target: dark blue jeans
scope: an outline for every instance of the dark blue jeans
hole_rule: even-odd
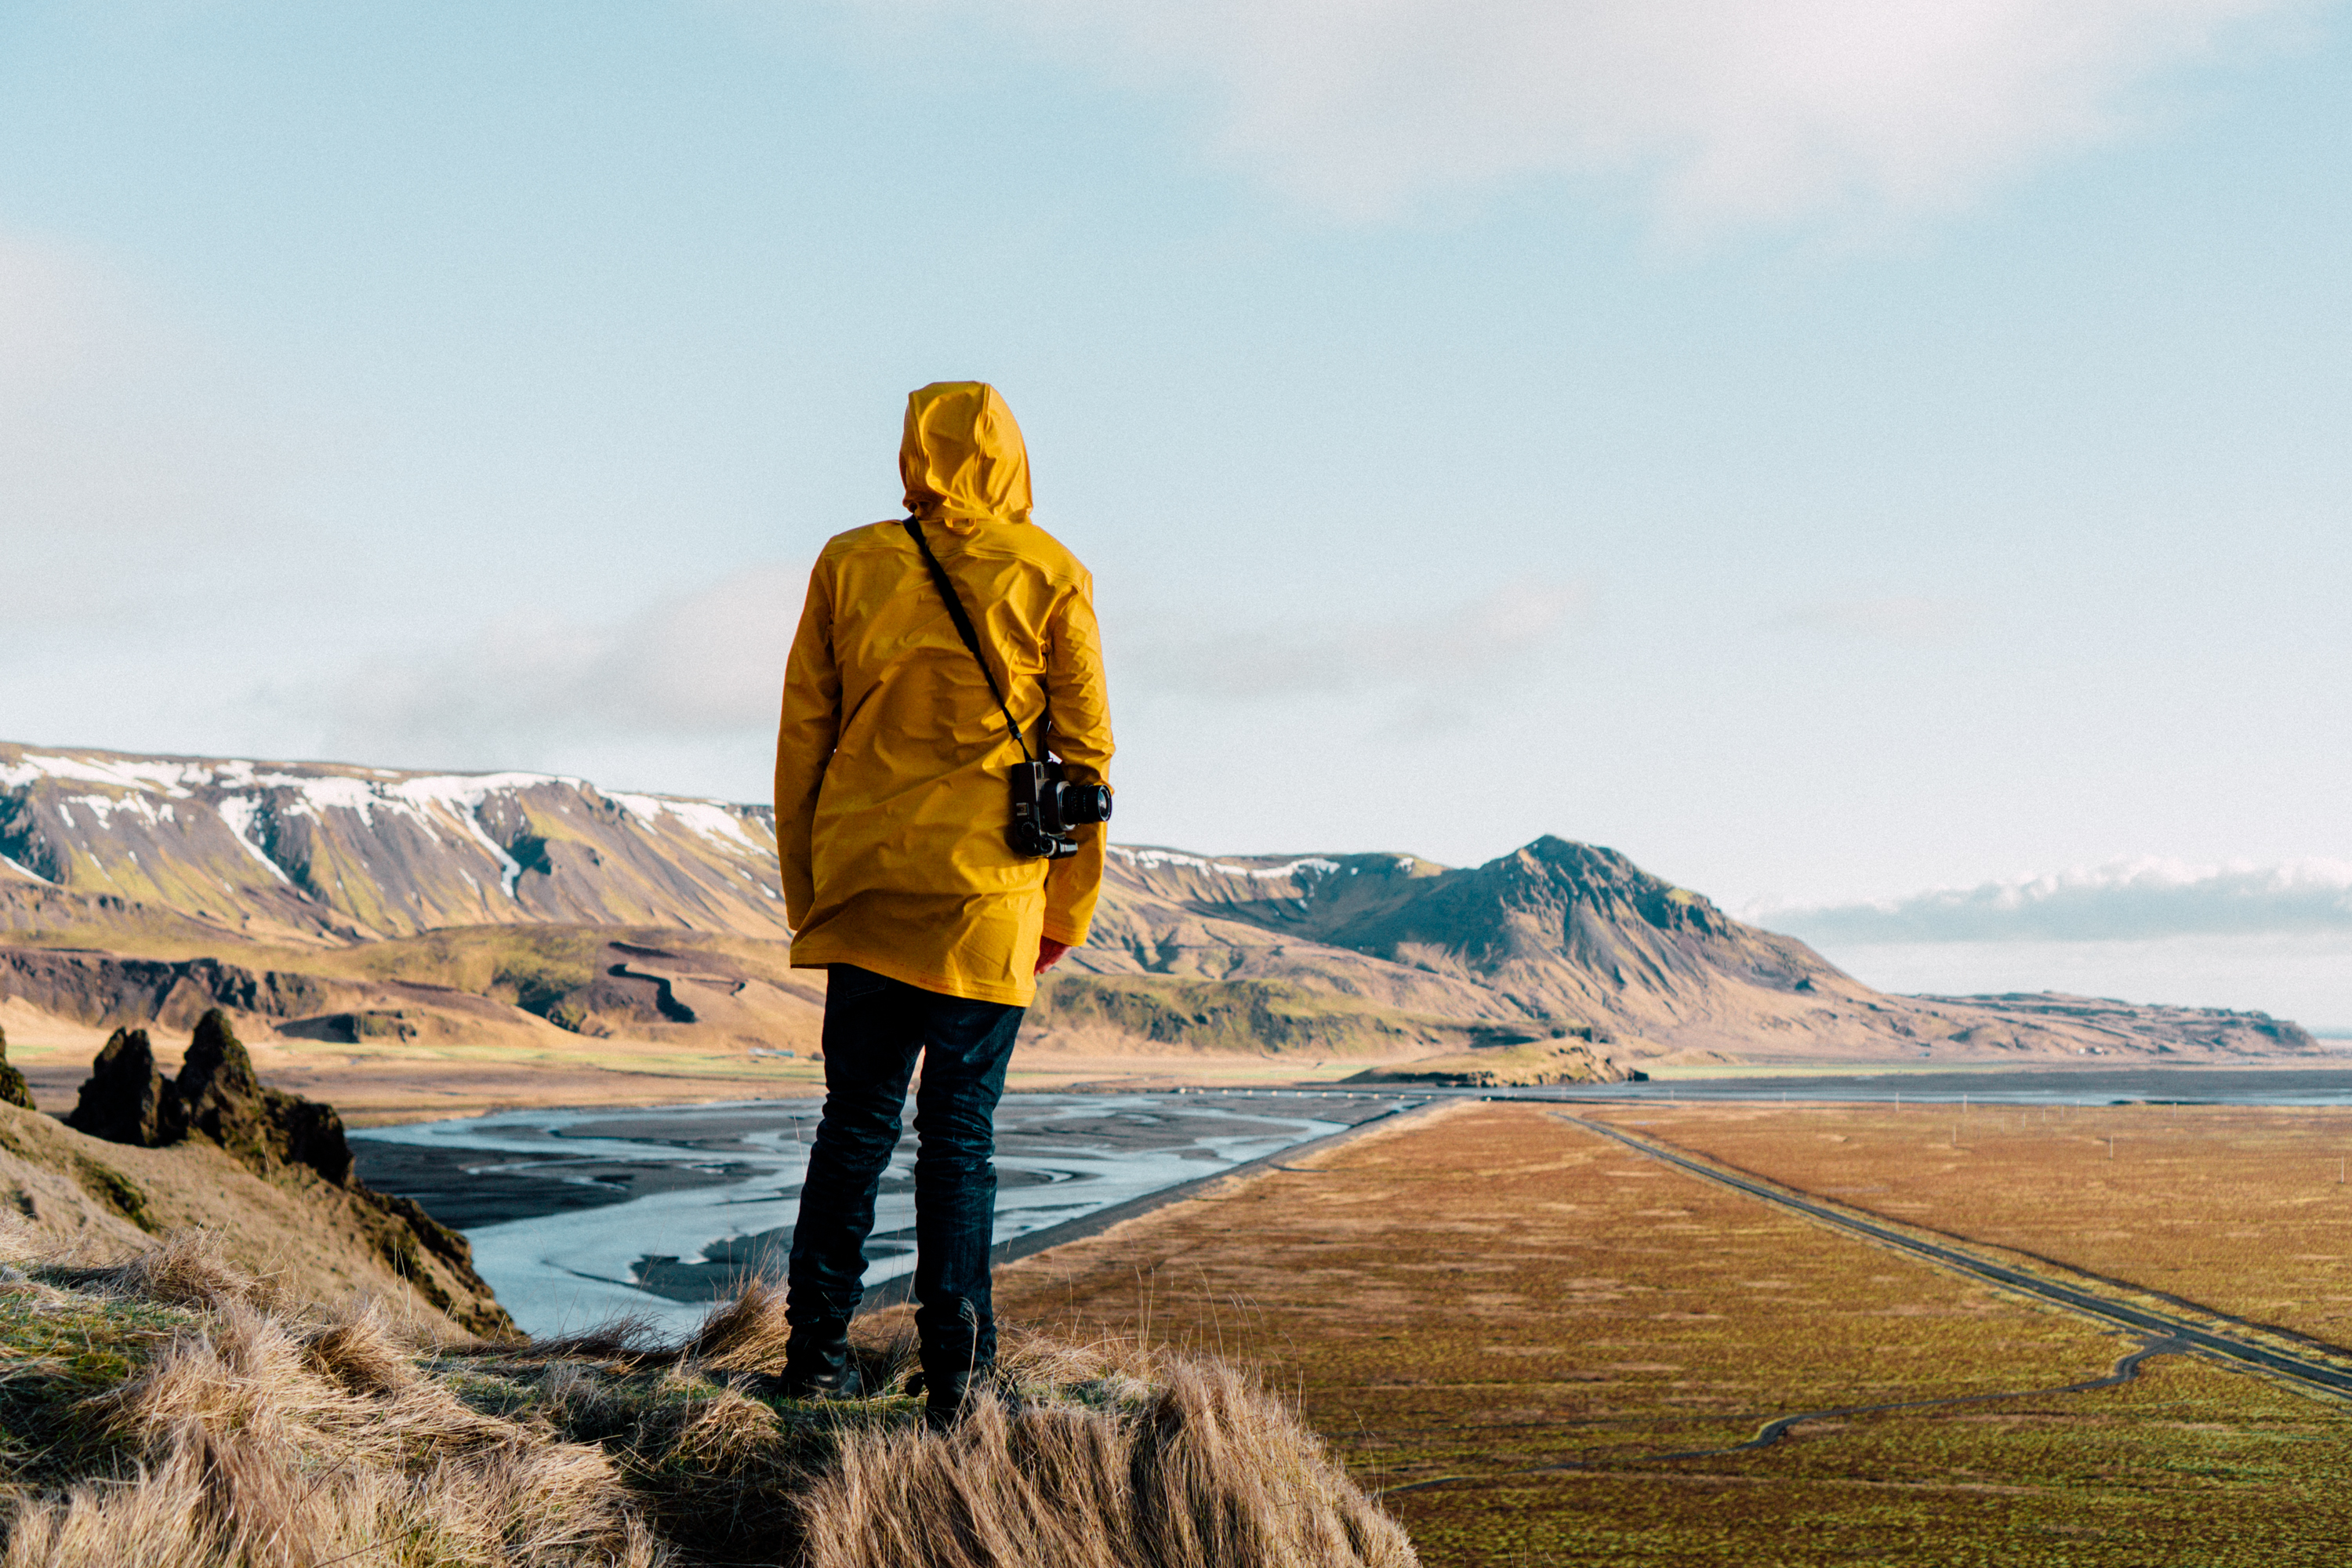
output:
[[[917,1102],[915,1299],[923,1363],[930,1379],[992,1364],[995,1353],[990,1264],[996,1180],[993,1160],[993,1117],[1024,1008],[938,994],[851,965],[830,966],[822,1037],[827,1093],[802,1193],[790,1256],[787,1318],[794,1326],[846,1322],[859,1305],[879,1183],[900,1135],[902,1108],[919,1057],[923,1069]]]

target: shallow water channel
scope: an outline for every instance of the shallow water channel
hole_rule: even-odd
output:
[[[569,1331],[626,1311],[677,1331],[693,1324],[750,1274],[782,1279],[818,1103],[810,1099],[629,1110],[522,1111],[368,1130],[352,1136],[360,1176],[374,1187],[417,1199],[437,1217],[468,1235],[478,1268],[521,1327],[537,1335]],[[1005,1097],[997,1117],[998,1241],[1041,1232],[1388,1114],[1422,1095],[1260,1091],[1254,1093],[1017,1094]],[[867,1280],[869,1287],[908,1273],[913,1266],[912,1165],[917,1140],[906,1134],[881,1186]]]

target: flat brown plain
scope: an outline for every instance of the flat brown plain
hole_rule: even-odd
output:
[[[1838,1106],[1814,1108],[1699,1107],[1603,1111],[1594,1117],[1636,1130],[1846,1205],[2031,1254],[2336,1345],[2352,1347],[2352,1187],[2338,1179],[2352,1170],[2352,1109],[2293,1110],[2210,1106],[1954,1107],[1937,1104],[1907,1108]]]
[[[1404,1521],[1432,1565],[1634,1563],[2202,1564],[2336,1563],[2352,1532],[2352,1494],[2339,1481],[2351,1450],[2341,1414],[2259,1381],[2172,1357],[2123,1386],[1813,1421],[1769,1449],[1677,1459],[1661,1456],[1738,1446],[1768,1419],[1804,1410],[2053,1389],[2105,1375],[2131,1344],[2072,1318],[2012,1300],[1666,1169],[1529,1105],[1461,1105],[1007,1268],[997,1287],[1002,1315],[1054,1331],[1205,1348],[1258,1363]]]

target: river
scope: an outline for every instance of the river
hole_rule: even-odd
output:
[[[676,1331],[695,1323],[749,1274],[781,1279],[817,1110],[815,1100],[766,1100],[645,1110],[533,1110],[367,1130],[352,1135],[359,1175],[375,1188],[413,1197],[470,1239],[478,1268],[522,1329],[544,1336],[628,1312]],[[1018,1094],[1005,1097],[998,1112],[998,1241],[1015,1240],[1347,1129],[1425,1095],[1259,1091],[1249,1094]],[[884,1178],[869,1255],[869,1287],[908,1273],[913,1266],[912,1164],[916,1140],[909,1131]]]

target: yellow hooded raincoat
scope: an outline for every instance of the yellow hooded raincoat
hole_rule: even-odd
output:
[[[814,568],[788,665],[775,773],[777,834],[795,966],[851,963],[942,994],[1024,1005],[1032,999],[1040,935],[1074,946],[1085,942],[1103,869],[1103,827],[1079,829],[1077,856],[1051,863],[1016,855],[1008,845],[1009,770],[1023,755],[912,541],[897,520],[846,531],[828,542]],[[909,395],[900,459],[907,505],[959,590],[1014,717],[1032,740],[1050,700],[1054,748],[1075,783],[1103,783],[1113,746],[1089,574],[1066,548],[1029,520],[1031,495],[1024,438],[1003,398],[984,383],[938,383]]]

